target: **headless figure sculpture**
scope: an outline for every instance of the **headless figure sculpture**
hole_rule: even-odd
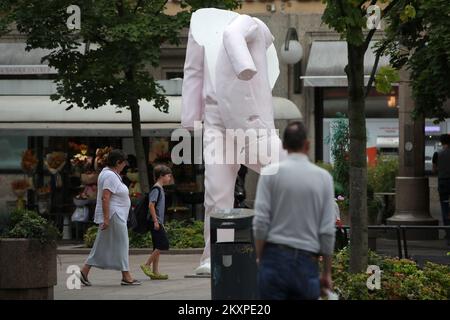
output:
[[[195,121],[203,121],[204,131],[203,136],[205,168],[205,219],[204,232],[205,246],[199,267],[194,271],[198,274],[210,274],[210,214],[216,210],[234,208],[234,193],[236,178],[241,164],[259,173],[263,166],[283,159],[286,155],[278,136],[274,131],[274,118],[271,92],[279,73],[277,56],[273,43],[273,37],[266,25],[259,19],[229,11],[216,9],[200,9],[192,15],[187,47],[182,94],[182,110],[181,121],[184,128],[193,129]],[[255,141],[247,143],[242,149],[237,151],[237,155],[247,155],[250,160],[255,152],[254,145],[259,152],[263,146],[272,151],[271,157],[263,161],[256,155],[257,162],[252,162],[242,157],[230,164],[228,161],[217,161],[217,153],[224,155],[230,151],[230,145],[226,145],[227,129],[257,130],[267,134],[257,136]]]

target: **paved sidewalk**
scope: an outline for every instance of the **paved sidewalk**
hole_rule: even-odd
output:
[[[86,287],[82,286],[80,290],[71,290],[67,289],[66,282],[69,275],[66,272],[68,265],[77,265],[81,267],[88,255],[76,254],[60,254],[58,260],[58,283],[54,290],[55,300],[95,300],[99,299],[112,300],[211,300],[210,279],[206,278],[186,278],[183,276],[193,274],[194,269],[197,267],[200,260],[200,254],[170,255],[162,255],[160,259],[160,271],[169,274],[169,280],[161,281],[151,280],[143,274],[139,266],[149,255],[130,255],[130,262],[131,271],[135,278],[143,282],[140,286],[120,286],[121,272],[115,271],[103,270],[92,268],[90,273],[89,278],[93,285],[92,287]]]

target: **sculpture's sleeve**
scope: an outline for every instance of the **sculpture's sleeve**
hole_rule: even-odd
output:
[[[240,15],[228,25],[223,34],[223,44],[231,64],[236,75],[240,80],[250,80],[257,72],[255,64],[248,48],[248,43],[254,40],[258,31],[258,25],[249,15]]]
[[[194,121],[202,121],[204,110],[204,106],[205,102],[203,96],[204,66],[204,48],[197,43],[191,33],[190,30],[187,45],[186,58],[184,68],[184,76],[182,88],[181,124],[183,128],[194,129]]]

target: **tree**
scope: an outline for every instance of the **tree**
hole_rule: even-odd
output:
[[[450,97],[450,83],[447,78],[450,73],[450,5],[448,0],[403,0],[401,4],[394,7],[386,17],[388,24],[384,39],[380,43],[378,52],[390,55],[393,67],[398,70],[404,67],[410,71],[410,75],[413,97],[415,104],[414,117],[423,116],[430,118],[435,118],[439,121],[443,121],[448,115],[444,109],[444,105]]]
[[[349,212],[351,219],[350,262],[350,272],[365,272],[368,259],[368,239],[367,190],[366,132],[365,111],[365,99],[369,92],[376,72],[379,56],[377,57],[369,83],[365,92],[364,73],[364,56],[377,29],[373,28],[367,32],[367,13],[369,6],[378,4],[385,7],[380,12],[380,16],[375,18],[383,19],[399,1],[377,0],[366,1],[360,0],[323,0],[326,6],[322,19],[329,27],[337,31],[347,43],[348,55],[348,63],[345,69],[348,81],[348,109],[350,142],[349,153]],[[392,69],[381,70],[384,79],[395,80],[395,75]]]
[[[168,112],[168,101],[150,71],[149,66],[155,67],[159,65],[162,44],[167,43],[176,45],[180,43],[179,32],[189,24],[190,16],[193,11],[203,6],[230,9],[238,7],[239,0],[183,0],[179,2],[180,10],[175,16],[164,13],[167,0],[42,0],[2,0],[0,7],[0,34],[10,29],[13,22],[18,31],[26,35],[27,50],[42,48],[52,50],[47,57],[48,64],[58,70],[56,78],[57,92],[51,99],[69,102],[69,109],[75,106],[85,109],[96,109],[108,103],[116,106],[119,112],[124,108],[130,110],[135,150],[138,162],[141,185],[144,192],[149,191],[146,157],[141,132],[139,100],[153,101],[154,107],[163,112]],[[68,17],[67,8],[72,5],[77,5],[81,10],[81,29],[69,30],[67,24]]]

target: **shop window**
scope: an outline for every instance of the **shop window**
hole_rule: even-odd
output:
[[[28,143],[27,137],[23,136],[2,136],[0,139],[0,170],[4,170],[11,171],[21,170],[21,161],[23,152],[27,149]]]
[[[169,71],[167,72],[166,73],[166,79],[170,80],[171,79],[183,78],[184,76],[184,75],[183,71]]]

